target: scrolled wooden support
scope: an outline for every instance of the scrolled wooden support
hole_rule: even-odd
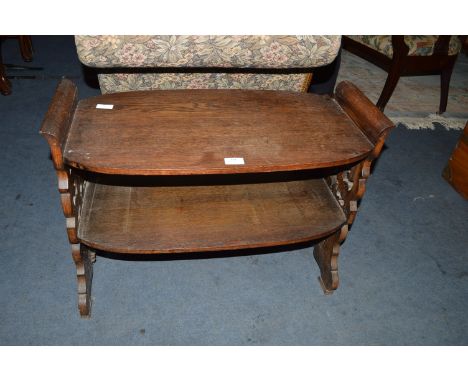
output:
[[[76,266],[78,287],[78,306],[81,317],[85,318],[90,317],[91,309],[91,290],[93,271],[93,266],[92,253],[86,246],[79,244],[72,244],[72,256]]]
[[[394,126],[393,122],[384,115],[356,86],[349,82],[343,81],[337,87],[335,97],[342,108],[367,137],[374,147],[366,159],[358,163],[353,167],[342,172],[336,176],[329,180],[329,185],[342,206],[345,213],[348,218],[348,225],[352,224],[356,216],[358,203],[365,193],[367,180],[370,175],[372,161],[379,156],[384,144],[386,138],[389,132]]]
[[[366,177],[362,176],[362,163],[353,167],[349,170],[342,171],[335,175],[328,177],[327,180],[329,186],[342,208],[347,218],[347,224],[351,225],[353,222],[357,213],[359,200],[365,192],[365,185]]]
[[[338,267],[338,260],[340,245],[346,238],[348,231],[348,227],[346,224],[341,227],[341,229],[314,246],[314,257],[320,269],[320,274],[319,281],[325,294],[330,294],[337,289],[339,284]]]
[[[338,231],[315,246],[314,251],[314,256],[321,272],[320,283],[325,293],[329,294],[339,286],[337,263],[340,245],[346,238],[349,226],[353,224],[358,210],[358,203],[365,193],[367,180],[370,174],[372,161],[379,156],[389,131],[394,125],[356,86],[349,82],[343,81],[337,86],[335,98],[346,113],[374,146],[368,157],[353,166],[327,178],[327,183],[343,210],[347,218],[346,224]]]
[[[81,316],[87,318],[90,314],[90,297],[92,274],[92,264],[95,260],[95,254],[88,248],[80,244],[77,235],[81,204],[81,200],[85,185],[83,180],[69,169],[63,162],[63,151],[77,101],[77,88],[71,81],[64,79],[58,85],[40,130],[41,135],[45,137],[49,145],[58,180],[58,186],[62,208],[66,221],[67,235],[72,248],[72,256],[76,266],[78,283],[78,303]]]

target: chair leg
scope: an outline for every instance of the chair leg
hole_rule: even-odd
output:
[[[24,61],[28,62],[32,61],[33,57],[33,52],[32,41],[30,36],[19,36],[19,42],[21,55]]]
[[[0,93],[4,95],[9,95],[11,92],[11,84],[9,80],[7,79],[4,65],[3,64],[1,48],[2,42],[0,38]]]
[[[454,63],[452,63],[444,68],[441,72],[441,92],[440,97],[439,114],[443,114],[446,110],[448,99],[448,97],[450,81],[454,65]]]
[[[11,94],[11,84],[7,78],[6,79],[6,74],[2,63],[0,60],[0,93],[4,95],[8,95]]]
[[[403,69],[403,65],[401,60],[396,60],[391,67],[383,89],[378,101],[376,105],[381,111],[383,111],[391,96],[398,82],[401,75]]]

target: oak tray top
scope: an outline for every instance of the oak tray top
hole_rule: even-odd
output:
[[[235,184],[160,186],[125,186],[86,182],[77,234],[80,241],[94,248],[117,253],[181,253],[263,247],[303,242],[329,235],[341,227],[346,221],[346,217],[324,180],[320,179],[286,179],[282,182],[270,182]]]
[[[64,160],[70,166],[100,173],[130,175],[180,175],[267,172],[324,168],[354,163],[366,157],[374,146],[333,99],[313,94],[278,91],[240,90],[158,90],[108,94],[82,100],[77,105],[64,149]]]

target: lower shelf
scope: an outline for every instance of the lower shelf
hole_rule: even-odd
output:
[[[225,185],[132,187],[109,185],[87,182],[78,227],[78,236],[81,242],[93,248],[111,252],[126,253],[170,253],[211,251],[274,246],[314,240],[332,233],[345,223],[345,215],[322,178],[294,181]]]

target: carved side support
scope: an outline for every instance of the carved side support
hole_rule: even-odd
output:
[[[366,182],[369,176],[372,161],[379,156],[390,129],[394,127],[393,123],[352,84],[348,82],[342,82],[337,86],[335,97],[340,105],[366,136],[374,146],[367,158],[352,167],[327,178],[327,183],[343,210],[347,218],[345,225],[338,231],[315,246],[314,255],[321,272],[320,283],[325,293],[329,294],[338,287],[339,282],[337,266],[340,244],[345,240],[349,226],[353,224],[358,210],[358,204],[366,191]]]
[[[335,290],[336,290],[339,284],[338,269],[338,260],[340,245],[346,238],[348,231],[348,227],[346,224],[341,227],[341,229],[317,244],[314,249],[314,257],[319,267],[321,274],[319,281],[322,288],[325,294],[330,294]]]
[[[87,247],[81,244],[72,244],[72,256],[76,266],[78,287],[78,306],[81,317],[86,318],[90,317],[91,307],[91,292],[93,269],[92,251]]]
[[[354,222],[358,207],[358,203],[364,195],[366,188],[366,182],[370,174],[371,164],[380,154],[390,129],[394,127],[393,122],[386,117],[356,86],[349,82],[343,81],[337,86],[336,93],[336,98],[339,104],[366,136],[374,146],[367,158],[352,167],[341,172],[327,179],[329,186],[336,197],[347,217],[347,224],[350,225]]]
[[[78,287],[78,306],[81,317],[89,317],[91,312],[91,287],[93,272],[92,265],[95,260],[95,252],[79,242],[77,235],[78,224],[81,211],[82,197],[86,183],[79,177],[74,174],[68,169],[57,170],[59,181],[59,189],[62,207],[66,220],[67,235],[72,248],[72,257],[76,266]]]
[[[366,181],[370,174],[370,168],[372,161],[368,159],[366,159],[350,169],[341,172],[326,179],[329,186],[343,210],[347,218],[347,224],[352,225],[355,219],[357,213],[359,200],[363,197],[366,189]]]
[[[78,305],[81,317],[89,317],[91,309],[91,298],[92,264],[95,260],[95,253],[78,241],[77,231],[83,195],[86,183],[63,164],[63,151],[77,101],[77,88],[70,80],[62,80],[58,86],[43,123],[40,132],[48,141],[54,166],[57,176],[61,203],[66,222],[67,236],[72,248],[72,256],[76,266],[78,285]]]

